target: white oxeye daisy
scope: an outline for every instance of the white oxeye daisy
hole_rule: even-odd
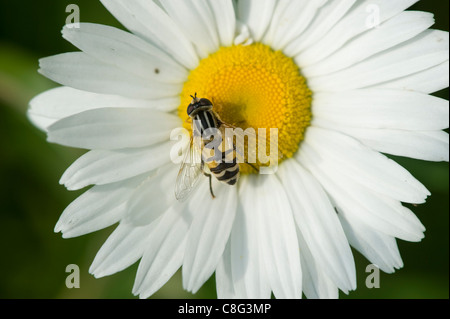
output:
[[[382,153],[433,161],[449,161],[449,137],[443,130],[449,127],[448,101],[427,94],[448,87],[449,41],[448,32],[428,29],[434,24],[433,14],[405,10],[418,0],[263,0],[108,0],[102,0],[103,5],[132,33],[101,25],[84,23],[63,28],[63,37],[82,50],[42,59],[40,73],[64,86],[43,93],[32,100],[28,115],[35,124],[46,131],[50,142],[90,150],[67,169],[60,181],[71,191],[94,185],[65,209],[55,229],[67,238],[78,236],[118,223],[117,227],[98,253],[90,269],[94,276],[103,277],[120,271],[140,260],[133,292],[143,298],[151,296],[182,266],[183,288],[195,293],[215,271],[218,298],[270,298],[272,293],[278,298],[332,298],[356,288],[356,277],[351,245],[388,274],[403,266],[395,238],[416,242],[423,238],[424,226],[403,203],[422,204],[431,193],[407,171]],[[171,132],[180,126],[190,129],[187,108],[194,94],[209,100],[222,120],[239,128],[277,128],[280,157],[278,171],[271,175],[256,174],[253,167],[240,163],[240,178],[236,186],[229,186],[212,177],[215,200],[210,194],[208,178],[202,176],[199,188],[186,201],[177,201],[174,192],[179,166],[170,161],[174,143],[170,140]]]

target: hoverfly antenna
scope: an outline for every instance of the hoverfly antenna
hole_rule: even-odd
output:
[[[195,93],[195,96],[189,95],[194,99],[198,98],[197,97],[197,93]]]

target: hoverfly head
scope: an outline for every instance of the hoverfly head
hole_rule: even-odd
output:
[[[187,112],[187,113],[190,117],[194,117],[198,112],[212,109],[213,105],[211,101],[205,98],[199,98],[197,97],[197,93],[195,93],[195,96],[190,95],[193,99],[192,102],[188,105]]]

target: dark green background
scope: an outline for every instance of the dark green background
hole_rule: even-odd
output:
[[[32,126],[24,116],[29,100],[35,95],[56,85],[37,74],[38,58],[74,50],[72,46],[62,39],[60,32],[68,14],[64,10],[69,3],[79,4],[81,11],[81,21],[120,26],[98,1],[90,0],[55,1],[45,0],[11,1],[1,0],[0,5],[0,244],[0,298],[135,298],[131,293],[137,265],[108,278],[95,279],[87,272],[98,250],[113,228],[74,239],[62,239],[60,234],[53,234],[53,227],[64,208],[82,192],[69,192],[57,183],[66,168],[80,155],[80,151],[46,143],[44,134]],[[421,243],[399,242],[405,267],[393,275],[381,274],[381,289],[367,289],[364,284],[367,261],[355,252],[359,289],[342,298],[449,298],[449,167],[447,163],[432,163],[403,159],[396,159],[428,187],[433,194],[426,205],[412,208],[427,228],[426,237]],[[154,298],[216,298],[213,278],[194,296],[183,291],[181,285],[181,277],[178,273],[167,285],[156,294]],[[415,5],[413,9],[427,11],[435,13],[437,22],[435,28],[448,31],[448,1],[438,0],[427,0]],[[81,289],[68,289],[65,285],[67,264],[78,264],[81,270]],[[448,89],[437,94],[448,99]]]

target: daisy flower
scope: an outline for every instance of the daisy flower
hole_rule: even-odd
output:
[[[47,132],[49,142],[89,150],[67,169],[60,181],[71,191],[93,186],[66,208],[54,229],[66,238],[83,235],[116,224],[116,228],[98,252],[89,271],[96,277],[108,276],[139,262],[133,293],[145,299],[155,293],[182,267],[183,288],[194,293],[215,273],[217,294],[221,298],[285,298],[337,298],[340,290],[346,293],[356,288],[356,275],[351,246],[386,273],[392,273],[403,266],[396,240],[419,242],[426,228],[404,203],[422,204],[431,193],[405,169],[383,154],[389,154],[430,161],[449,161],[449,136],[443,130],[449,127],[448,101],[428,95],[449,86],[449,37],[447,32],[430,29],[434,22],[433,14],[406,10],[418,0],[237,0],[102,0],[103,4],[130,32],[96,24],[66,25],[62,36],[81,50],[40,60],[40,73],[64,86],[43,93],[32,100],[28,114],[33,123]],[[216,111],[224,121],[241,128],[277,128],[280,159],[277,173],[268,175],[256,174],[248,165],[240,164],[241,175],[236,187],[212,179],[216,199],[211,197],[207,178],[202,177],[197,190],[185,202],[177,201],[173,191],[180,165],[170,161],[174,149],[173,130],[182,127],[189,129],[187,109],[195,93],[212,101]]]

